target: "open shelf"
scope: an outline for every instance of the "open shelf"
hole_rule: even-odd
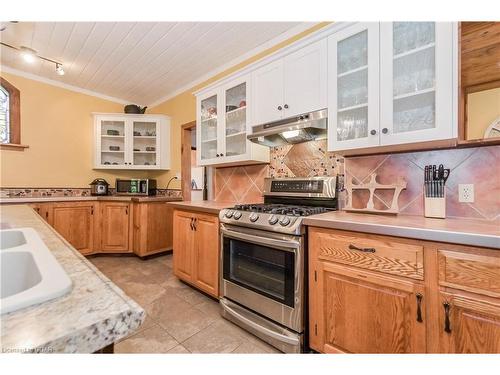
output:
[[[156,136],[134,136],[134,138],[141,139],[155,139],[158,137]]]
[[[120,135],[113,135],[101,134],[101,137],[104,138],[123,138],[126,136]]]
[[[217,140],[217,138],[215,138],[213,139],[203,140],[200,142],[205,143],[216,142]]]
[[[132,151],[136,154],[154,154],[157,152],[155,151]]]
[[[242,135],[246,135],[247,133],[246,131],[242,131],[240,132],[231,134],[227,134],[226,137],[226,138],[239,136]]]

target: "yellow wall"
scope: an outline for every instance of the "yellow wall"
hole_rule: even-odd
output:
[[[467,139],[482,139],[487,128],[492,122],[500,116],[500,88],[492,89],[474,93],[468,95],[467,101],[468,105],[467,112]]]
[[[96,177],[105,178],[113,187],[115,177],[145,177],[148,173],[140,171],[121,172],[93,170],[93,120],[91,112],[123,112],[123,105],[97,98],[2,72],[2,76],[19,89],[21,94],[21,142],[30,147],[22,151],[0,150],[1,177],[0,186],[5,187],[70,187],[77,188],[86,187]]]
[[[148,109],[147,113],[164,114],[171,116],[171,171],[119,171],[93,170],[93,125],[92,112],[111,112],[122,113],[123,105],[2,72],[1,75],[21,91],[21,141],[30,147],[24,151],[0,150],[1,161],[0,187],[85,187],[96,177],[106,178],[113,187],[115,178],[138,177],[158,178],[158,187],[165,187],[169,179],[180,171],[180,125],[196,120],[196,101],[193,92],[258,60],[329,24],[325,22],[317,25],[228,69],[198,85],[152,108]],[[172,181],[170,188],[180,188],[180,181]]]
[[[196,120],[196,98],[192,93],[244,67],[312,33],[330,24],[330,22],[324,22],[318,24],[311,28],[272,47],[216,75],[196,86],[178,95],[173,98],[154,107],[148,110],[148,113],[163,114],[171,116],[172,121],[171,125],[172,127],[171,138],[172,152],[175,154],[180,154],[180,125]],[[167,173],[156,173],[153,177],[158,179],[159,186],[163,186],[175,173],[180,172],[180,158],[176,158],[172,162],[172,169]],[[180,188],[180,182],[174,180],[170,187]]]

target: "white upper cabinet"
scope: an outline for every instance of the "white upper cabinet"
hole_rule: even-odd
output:
[[[456,93],[454,78],[456,49],[453,40],[453,23],[416,22],[395,22],[391,23],[358,23],[328,37],[329,126],[328,141],[329,151],[340,151],[359,148],[448,139],[456,137],[456,125],[453,114],[453,99]]]
[[[359,23],[351,27],[346,28],[334,34],[328,38],[328,78],[329,92],[328,115],[328,144],[330,150],[336,150],[375,146],[379,145],[379,95],[378,91],[379,83],[379,23]]]
[[[453,132],[453,63],[453,48],[452,37],[453,31],[451,23],[419,22],[396,22],[392,23],[381,23],[380,30],[381,74],[381,111],[380,126],[381,130],[380,141],[381,145],[385,145],[453,138]]]
[[[250,92],[250,81],[248,76],[243,76],[197,96],[197,165],[220,165],[249,164],[269,162],[269,148],[250,142],[247,138],[247,132],[249,124]]]
[[[268,64],[252,72],[253,94],[253,119],[251,124],[255,125],[274,121],[308,112],[326,108],[327,104],[327,41],[324,39],[306,46],[282,58]]]
[[[265,123],[281,119],[283,115],[284,95],[284,88],[283,59],[278,60],[268,64],[252,73],[253,93],[253,118],[252,125]]]
[[[283,106],[284,117],[288,117],[326,108],[327,104],[327,41],[325,39],[307,46],[295,52],[288,55],[284,58],[284,102]]]
[[[94,114],[94,169],[118,169],[151,170],[170,169],[170,121],[168,117],[159,115],[102,114]]]

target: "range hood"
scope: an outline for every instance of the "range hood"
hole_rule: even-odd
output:
[[[271,147],[289,144],[294,144],[314,140],[325,139],[327,134],[327,109],[317,111],[308,113],[252,127],[252,133],[246,137],[252,142]]]

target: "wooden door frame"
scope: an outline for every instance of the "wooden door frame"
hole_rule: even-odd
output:
[[[181,187],[183,200],[187,201],[191,201],[191,132],[196,126],[196,121],[191,121],[191,122],[181,125]]]

